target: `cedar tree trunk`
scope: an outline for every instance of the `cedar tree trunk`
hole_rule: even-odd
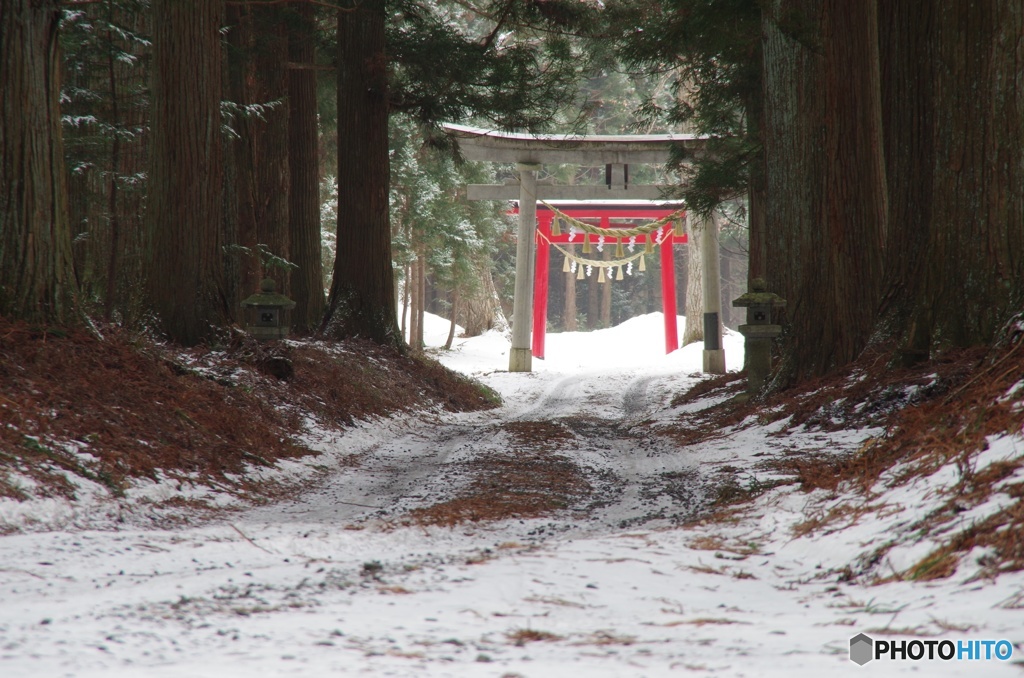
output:
[[[378,343],[399,346],[404,343],[397,327],[389,222],[389,158],[388,137],[387,60],[385,48],[385,0],[363,0],[338,14],[338,231],[338,249],[325,326],[327,333],[334,338],[362,336]]]
[[[149,195],[147,218],[152,237],[148,276],[150,300],[166,335],[183,345],[193,345],[208,337],[224,320],[226,312],[223,290],[220,233],[222,162],[220,101],[222,77],[220,30],[224,20],[223,4],[215,0],[153,0],[153,30],[152,101]]]
[[[289,37],[289,58],[292,63],[288,83],[289,117],[289,162],[290,180],[288,209],[289,221],[290,259],[298,267],[291,272],[291,295],[296,304],[292,317],[292,329],[299,334],[309,334],[320,326],[325,308],[321,251],[321,232],[319,202],[319,168],[316,88],[314,7],[308,3],[295,6],[296,15]]]
[[[772,0],[764,10],[765,161],[767,182],[766,224],[773,236],[765,239],[765,266],[769,289],[788,300],[779,384],[824,373],[855,360],[871,333],[880,292],[881,257],[886,209],[885,177],[882,158],[876,0],[851,3],[840,0]]]
[[[58,40],[59,11],[53,0],[3,0],[0,4],[0,174],[0,314],[34,322],[61,324],[70,320],[75,290],[59,102],[60,90]]]

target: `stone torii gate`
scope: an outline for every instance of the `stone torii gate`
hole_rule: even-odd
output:
[[[629,164],[660,164],[668,162],[671,146],[681,147],[687,159],[704,152],[706,139],[692,135],[588,135],[580,136],[509,133],[451,124],[446,124],[446,131],[457,139],[463,155],[469,160],[515,163],[519,173],[519,185],[468,185],[467,192],[469,200],[519,200],[519,215],[515,286],[512,325],[512,345],[509,358],[509,372],[528,372],[532,370],[531,327],[533,299],[534,249],[538,200],[661,200],[669,186],[629,184]],[[721,338],[720,277],[717,229],[713,219],[704,223],[702,243],[705,331],[704,372],[725,373],[725,361]],[[605,186],[571,186],[537,183],[537,173],[545,163],[606,167]]]

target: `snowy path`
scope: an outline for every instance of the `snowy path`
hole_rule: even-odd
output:
[[[1024,576],[1006,575],[997,586],[963,577],[921,585],[899,582],[877,586],[841,583],[835,573],[896,519],[889,513],[839,533],[793,538],[791,529],[813,499],[788,488],[766,494],[729,521],[680,529],[678,521],[703,509],[720,470],[728,465],[730,477],[759,478],[764,458],[796,449],[856,446],[864,434],[772,437],[772,428],[748,428],[684,452],[636,424],[664,416],[670,398],[687,384],[693,355],[673,358],[622,370],[557,371],[547,364],[534,375],[483,374],[507,399],[499,411],[464,415],[428,415],[376,422],[323,445],[335,465],[317,489],[290,502],[251,510],[202,527],[161,530],[116,526],[98,519],[95,529],[58,530],[0,537],[0,676],[204,677],[341,675],[490,677],[663,676],[697,672],[726,676],[963,675],[967,667],[959,662],[877,662],[862,668],[847,660],[849,638],[862,630],[879,638],[899,633],[931,637],[1009,638],[1019,644],[1024,626]],[[537,421],[565,432],[557,448],[596,489],[579,504],[545,518],[442,527],[401,526],[408,512],[455,495],[473,481],[471,460],[503,452],[510,445],[551,447],[514,433]],[[501,348],[482,346],[478,365],[468,346],[448,359],[467,371],[479,371]],[[984,675],[1020,676],[1012,662],[985,662],[970,671]]]

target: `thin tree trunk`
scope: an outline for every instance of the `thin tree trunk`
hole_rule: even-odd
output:
[[[418,256],[411,262],[411,277],[408,283],[411,287],[410,325],[408,342],[411,348],[418,350],[423,347],[416,341],[421,334],[420,329],[421,316],[419,310],[422,305],[419,270],[422,263]]]
[[[694,213],[687,216],[687,270],[685,294],[685,325],[681,346],[704,340],[704,303],[703,298],[701,245],[702,231],[696,226],[700,221]]]
[[[459,309],[459,304],[460,300],[457,288],[452,290],[451,315],[449,333],[444,347],[446,351],[451,349],[455,335],[457,316]]]
[[[600,314],[600,324],[602,328],[607,328],[611,326],[612,281],[614,273],[614,269],[609,268],[605,270],[606,276],[606,282],[601,287]],[[612,253],[612,245],[606,244],[603,250],[602,257],[603,261],[610,261]]]
[[[0,314],[42,323],[63,323],[71,321],[75,290],[59,102],[60,88],[60,67],[58,35],[60,12],[53,0],[4,0],[0,5],[0,169]]]
[[[565,290],[563,320],[563,330],[569,332],[578,330],[577,315],[576,273],[570,271],[565,274]],[[566,248],[571,252],[575,249],[575,245],[569,244]]]
[[[382,344],[401,346],[403,342],[398,330],[392,268],[388,194],[389,180],[387,74],[387,61],[385,49],[385,4],[383,0],[363,0],[346,6],[353,11],[338,12],[338,117],[339,197],[338,242],[346,246],[338,249],[325,327],[332,337],[362,336]]]
[[[585,278],[587,285],[587,322],[588,330],[600,329],[600,284],[598,281],[599,274],[596,268],[592,270],[590,275]]]
[[[121,247],[119,212],[117,208],[118,200],[118,176],[120,169],[121,142],[120,135],[115,133],[111,145],[111,157],[110,186],[108,196],[108,211],[110,227],[110,251],[108,260],[105,302],[105,319],[109,324],[112,320],[116,301],[118,263],[118,257]],[[108,83],[111,102],[111,116],[110,125],[116,128],[120,123],[117,81],[115,74],[115,60],[113,40],[109,28],[106,33],[108,51],[107,56]],[[108,9],[110,22],[114,21],[112,4]]]
[[[427,302],[427,277],[426,273],[427,265],[424,252],[421,251],[419,256],[418,279],[417,283],[418,291],[419,306],[417,310],[418,322],[418,328],[416,340],[417,347],[422,350],[425,346],[425,317]]]
[[[289,37],[289,58],[292,64],[288,77],[289,127],[288,165],[290,173],[288,212],[291,261],[299,267],[291,273],[291,293],[296,305],[293,314],[293,329],[300,334],[309,334],[319,327],[324,315],[325,305],[321,251],[321,231],[319,201],[319,167],[315,57],[315,35],[314,6],[304,3],[294,6],[295,15]]]
[[[411,264],[407,264],[404,269],[404,283],[402,287],[402,295],[403,299],[400,330],[403,337],[410,336],[406,334],[407,326],[407,320],[409,312],[410,290],[410,284],[412,273],[412,269]]]
[[[222,162],[220,136],[221,62],[220,29],[224,22],[223,4],[215,0],[153,0],[153,30],[152,108],[149,200],[147,214],[153,240],[149,266],[149,294],[164,333],[181,344],[192,345],[210,336],[224,321],[226,311],[223,291],[220,236]]]

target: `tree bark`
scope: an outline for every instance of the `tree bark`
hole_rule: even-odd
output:
[[[363,0],[338,14],[338,147],[339,169],[338,251],[325,326],[329,335],[336,338],[362,336],[379,343],[399,346],[403,344],[397,325],[391,253],[388,192],[389,184],[387,65],[385,46],[385,4],[383,0]]]
[[[444,346],[445,350],[450,350],[454,340],[460,301],[460,297],[457,288],[452,290],[451,306],[450,315],[451,313],[449,332]]]
[[[290,173],[289,200],[288,204],[290,260],[299,267],[291,272],[291,290],[296,306],[293,312],[293,330],[301,335],[311,333],[319,327],[325,310],[321,245],[319,198],[319,167],[316,84],[315,57],[315,39],[314,6],[305,2],[294,8],[295,15],[289,37],[289,60],[299,67],[293,67],[288,74],[289,130],[288,166]]]
[[[225,319],[220,238],[222,157],[220,133],[221,63],[220,29],[224,21],[223,4],[215,0],[153,0],[153,42],[150,189],[147,214],[153,242],[149,266],[149,295],[164,332],[174,341],[191,346],[210,336]]]
[[[578,331],[577,313],[576,273],[570,271],[565,274],[565,289],[563,319],[563,330],[569,332]],[[576,248],[573,244],[567,244],[567,250],[571,252]]]
[[[1001,327],[1024,304],[1024,129],[1024,80],[1020,68],[1024,9],[1018,3],[1006,1],[937,7],[931,3],[880,0],[882,83],[890,198],[890,225],[883,314],[878,336],[902,343],[902,358],[907,365],[927,359],[933,349],[991,344]]]
[[[287,57],[286,10],[273,6],[268,7],[231,5],[231,98],[239,106],[260,106],[260,113],[239,111],[235,116],[234,127],[238,137],[233,141],[238,219],[238,243],[251,252],[240,261],[241,278],[239,285],[243,297],[255,292],[264,277],[273,277],[277,282],[279,291],[284,294],[290,293],[288,270],[280,266],[266,266],[261,248],[276,257],[290,258],[289,237],[289,119]]]
[[[420,310],[423,303],[421,292],[420,279],[420,268],[422,263],[418,256],[413,261],[410,267],[411,277],[408,284],[411,285],[410,306],[409,335],[408,343],[411,348],[418,351],[423,346],[417,341],[422,335],[420,328],[421,317]]]
[[[824,374],[855,359],[870,336],[880,295],[881,254],[886,212],[885,176],[882,159],[876,0],[850,3],[839,0],[773,0],[764,10],[765,157],[767,184],[766,223],[776,226],[773,237],[765,239],[765,266],[769,289],[788,299],[783,354],[778,383]]]
[[[0,175],[0,315],[16,317],[32,322],[62,324],[71,321],[75,290],[59,102],[60,89],[58,39],[60,12],[53,0],[5,0],[0,5]]]
[[[697,216],[687,214],[687,273],[685,295],[685,326],[681,346],[704,340],[704,305],[703,298],[701,242],[702,232],[697,226],[700,221]]]
[[[402,287],[402,299],[403,299],[400,328],[403,337],[408,336],[406,333],[409,314],[410,302],[410,283],[412,275],[412,266],[408,263],[404,269],[404,283]]]
[[[599,275],[598,271],[595,267],[589,276],[585,277],[587,288],[587,330],[601,329],[600,318],[600,284],[598,280]],[[592,257],[592,254],[586,258]]]

